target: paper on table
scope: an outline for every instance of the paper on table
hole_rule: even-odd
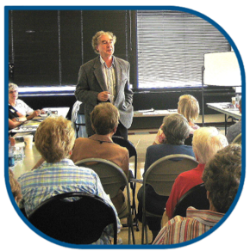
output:
[[[35,128],[39,126],[40,122],[36,121],[28,121],[28,122],[22,125],[22,128],[28,127],[32,127]]]

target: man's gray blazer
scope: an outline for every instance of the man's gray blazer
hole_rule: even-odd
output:
[[[107,91],[107,86],[106,86],[101,66],[100,57],[99,55],[98,57],[82,65],[80,68],[78,76],[78,82],[76,88],[75,95],[77,100],[83,102],[84,106],[85,119],[86,123],[86,127],[88,135],[94,134],[91,127],[90,114],[94,108],[101,101],[98,101],[97,97],[100,92]],[[129,86],[130,74],[130,67],[129,62],[119,58],[112,56],[115,63],[115,71],[117,87],[116,94],[114,98],[114,104],[118,109],[120,113],[120,121],[127,129],[131,126],[133,118],[133,108],[132,104],[133,98],[133,93]]]

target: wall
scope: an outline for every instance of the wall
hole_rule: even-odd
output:
[[[134,87],[134,100],[133,104],[135,110],[147,109],[151,108],[158,109],[175,109],[180,95],[188,93],[195,96],[198,99],[201,107],[202,96],[201,89],[194,88],[180,89],[179,88],[173,89],[146,92],[136,89],[137,84],[136,43],[136,20],[134,11],[93,11],[79,10],[75,11],[9,11],[9,63],[14,66],[13,70],[10,75],[10,80],[21,86],[46,86],[75,85],[77,81],[77,76],[80,65],[97,56],[93,51],[91,44],[91,40],[96,31],[101,30],[112,30],[117,37],[117,41],[115,51],[115,55],[129,61],[131,65],[131,70],[130,77]],[[72,107],[75,101],[74,92],[62,95],[58,95],[44,96],[38,93],[34,95],[22,95],[22,99],[35,109],[46,107],[67,106]],[[208,87],[207,90],[212,91],[214,96],[207,96],[204,103],[221,101],[229,102],[234,94],[231,88],[219,88]],[[138,128],[159,126],[159,120],[163,118],[151,118],[145,123],[145,119],[134,119],[133,127]],[[205,107],[205,114],[215,113],[212,110]]]

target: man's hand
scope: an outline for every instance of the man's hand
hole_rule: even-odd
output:
[[[97,97],[98,100],[103,102],[108,100],[109,98],[109,92],[107,91],[102,91],[104,92],[100,92]]]

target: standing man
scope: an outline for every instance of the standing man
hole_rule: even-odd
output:
[[[132,107],[133,93],[129,85],[130,75],[130,66],[128,62],[117,57],[113,56],[116,39],[112,32],[99,31],[92,37],[92,46],[95,52],[101,55],[96,58],[91,60],[80,67],[78,78],[78,81],[75,93],[76,99],[84,103],[84,109],[87,133],[89,137],[94,134],[93,128],[91,127],[90,114],[96,105],[101,102],[110,102],[118,108],[120,115],[120,119],[116,134],[115,135],[121,136],[127,139],[128,135],[128,129],[131,126],[133,118],[133,105]]]

